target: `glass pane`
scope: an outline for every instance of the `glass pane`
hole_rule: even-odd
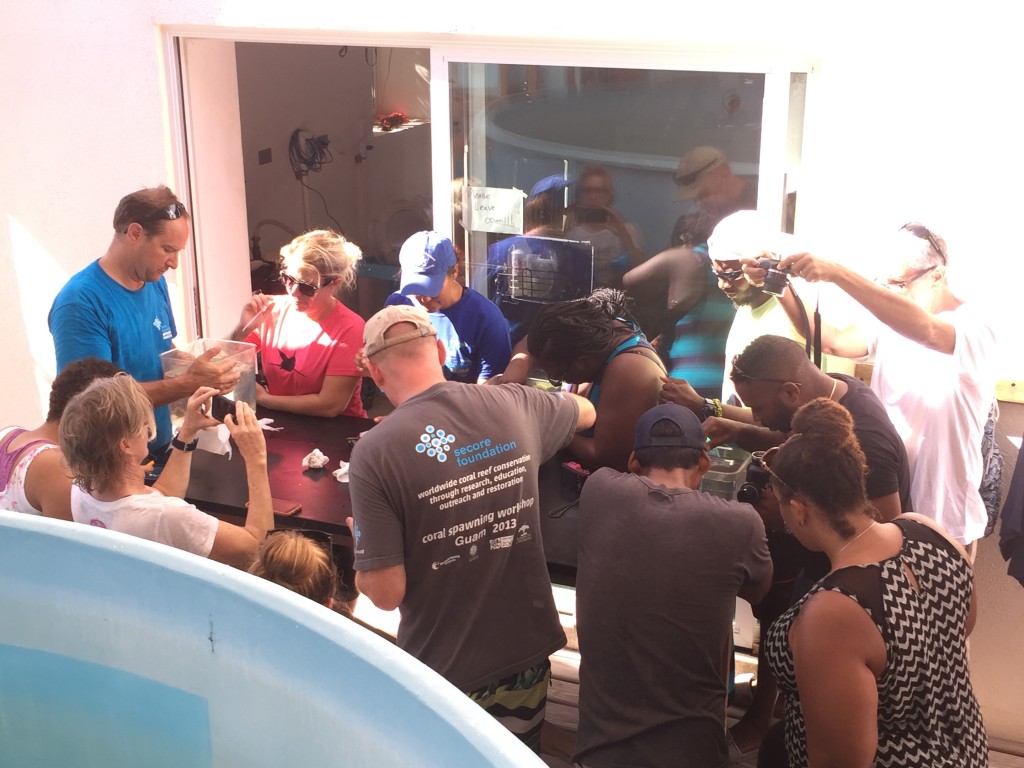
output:
[[[450,65],[455,240],[464,251],[467,283],[496,301],[510,320],[514,343],[542,303],[579,297],[600,286],[622,287],[625,272],[675,245],[702,245],[717,221],[736,210],[756,208],[765,94],[764,73],[698,72],[552,66],[455,63]],[[633,290],[634,312],[650,339],[667,330],[665,285],[648,285]],[[796,198],[780,187],[779,210],[791,213]],[[779,127],[792,138],[792,126]]]
[[[710,223],[735,210],[756,206],[765,76],[761,74],[661,71],[547,66],[452,63],[451,68],[453,179],[472,189],[520,190],[520,212],[510,211],[504,199],[498,210],[513,214],[486,222],[469,200],[456,217],[469,225],[465,240],[470,263],[484,262],[482,251],[510,235],[524,232],[589,242],[594,246],[594,285],[620,285],[623,272],[648,257],[678,243],[680,226],[699,230],[686,235],[701,239]],[[458,220],[454,232],[463,236]]]

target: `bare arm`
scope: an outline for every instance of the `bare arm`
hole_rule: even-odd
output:
[[[563,396],[571,398],[576,401],[578,408],[578,412],[577,421],[575,429],[577,432],[587,430],[594,426],[596,419],[596,410],[593,404],[587,399],[573,393],[564,392]]]
[[[256,328],[264,312],[273,306],[274,301],[272,296],[259,293],[252,296],[242,309],[238,323],[231,333],[230,338],[237,341],[243,340]]]
[[[512,349],[512,355],[509,363],[505,371],[489,378],[484,383],[490,385],[513,383],[525,384],[531,371],[537,368],[527,349],[527,337],[524,336]]]
[[[153,488],[164,495],[183,498],[189,484],[192,456],[192,452],[172,449],[166,464]],[[201,413],[200,408],[207,405],[211,397],[217,393],[215,389],[208,387],[200,387],[188,398],[184,420],[176,438],[186,444],[194,439],[200,429],[210,426],[216,426],[219,422]]]
[[[705,399],[684,379],[680,379],[663,376],[661,380],[663,384],[659,400],[664,403],[674,403],[687,408],[700,417],[705,406]],[[725,403],[719,403],[722,409],[722,417],[737,422],[752,424],[753,418],[750,409]]]
[[[623,286],[630,290],[654,284],[667,285],[666,307],[669,317],[677,319],[685,316],[703,297],[707,282],[704,263],[689,247],[679,246],[662,251],[628,272],[623,277]]]
[[[774,431],[754,424],[735,421],[727,418],[709,417],[702,424],[705,435],[709,438],[708,448],[724,444],[733,443],[750,452],[761,450],[767,450],[784,442],[787,436],[783,433]]]
[[[272,504],[269,483],[265,437],[253,410],[245,402],[237,402],[235,416],[227,415],[225,422],[245,462],[249,497],[244,527],[223,522],[219,523],[210,558],[222,562],[242,568],[248,567],[258,547],[274,524]]]
[[[25,493],[27,500],[47,517],[71,521],[70,495],[72,480],[69,470],[64,466],[62,452],[58,449],[48,449],[39,453],[31,462],[25,476]]]
[[[877,678],[886,663],[886,650],[880,632],[863,609],[845,595],[824,591],[813,595],[804,605],[789,633],[801,706],[805,719],[809,765],[815,768],[869,768],[873,763],[878,746],[878,707]]]
[[[812,282],[822,281],[834,283],[864,307],[880,321],[898,333],[930,349],[949,354],[953,353],[955,341],[955,330],[952,324],[928,312],[909,299],[877,284],[844,266],[825,260],[808,253],[803,253],[784,258],[780,266],[790,268],[793,274]]]
[[[195,359],[183,375],[149,382],[139,382],[145,392],[155,407],[165,405],[182,398],[186,398],[201,387],[211,387],[222,394],[230,391],[237,384],[240,374],[234,370],[234,364],[228,360],[217,364],[210,361],[220,352],[220,348],[212,348]]]
[[[620,354],[606,368],[601,384],[600,401],[605,404],[597,410],[593,437],[576,436],[569,447],[570,452],[582,464],[590,469],[606,466],[625,471],[633,440],[636,424],[642,414],[658,402],[662,371],[654,361],[641,354]]]
[[[280,411],[326,417],[334,417],[343,413],[348,406],[361,383],[362,378],[358,376],[326,376],[322,388],[318,393],[302,395],[272,395],[263,387],[257,384],[256,393],[257,404]]]
[[[393,610],[399,607],[404,598],[406,589],[406,572],[403,564],[378,569],[356,572],[355,583],[358,590],[367,595],[374,604],[382,610]]]

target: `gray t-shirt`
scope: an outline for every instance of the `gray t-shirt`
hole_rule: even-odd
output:
[[[579,410],[572,399],[517,385],[482,386],[445,381],[409,399],[359,441],[351,454],[350,483],[355,529],[355,569],[364,571],[399,565],[405,566],[407,580],[397,644],[466,692],[539,663],[566,642],[554,604],[540,536],[537,472],[540,465],[572,440]]]
[[[770,578],[771,564],[763,523],[752,506],[684,488],[664,488],[643,477],[603,468],[593,473],[582,490],[579,515],[579,561],[577,579],[577,618],[581,657],[578,731],[575,758],[590,766],[699,767],[725,766],[728,761],[725,737],[726,684],[735,599],[742,588]]]

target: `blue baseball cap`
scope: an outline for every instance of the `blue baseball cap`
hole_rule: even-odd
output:
[[[687,408],[673,403],[666,403],[651,408],[642,415],[637,424],[635,437],[634,450],[651,447],[670,447],[693,448],[700,450],[707,450],[707,440],[699,420],[695,414]],[[678,436],[651,437],[651,432],[654,425],[663,419],[667,419],[675,424],[681,432]]]
[[[573,183],[559,175],[552,175],[540,179],[532,188],[529,195],[530,200],[546,192],[555,192],[562,191]]]
[[[457,257],[451,240],[433,231],[421,231],[408,238],[402,246],[399,255],[401,271],[400,293],[407,296],[417,296],[435,297],[440,293],[446,276],[450,269],[457,264]]]

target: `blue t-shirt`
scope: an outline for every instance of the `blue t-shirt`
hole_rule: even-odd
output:
[[[163,277],[136,290],[127,289],[112,278],[95,261],[70,278],[55,298],[48,317],[48,325],[54,340],[58,373],[73,361],[92,356],[111,361],[141,382],[157,381],[164,378],[159,354],[171,348],[176,331],[166,282]],[[172,438],[169,406],[155,408],[157,434],[150,445],[155,447],[167,445]]]
[[[725,350],[726,342],[736,311],[734,304],[718,287],[706,246],[702,244],[691,249],[704,265],[703,297],[694,307],[675,323],[674,332],[669,351],[669,373],[671,377],[684,379],[703,397],[722,398],[722,376],[725,365]]]
[[[447,355],[444,367],[445,376],[449,380],[473,384],[482,379],[488,379],[504,371],[511,359],[511,345],[508,323],[496,305],[471,288],[465,287],[461,299],[440,313],[428,313],[438,337],[444,343]],[[387,298],[386,305],[413,304],[414,300],[396,291]]]

